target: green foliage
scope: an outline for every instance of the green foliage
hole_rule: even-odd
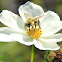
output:
[[[47,50],[45,55],[44,56],[44,61],[42,62],[49,62],[47,57],[48,57],[49,52],[50,54],[50,50]]]
[[[30,58],[30,51],[29,47],[25,46],[26,45],[21,45],[21,44],[17,42],[14,42],[10,43],[12,42],[6,43],[8,42],[4,43],[6,42],[2,43],[4,42],[0,42],[0,62],[23,62],[27,61],[28,62],[28,61]]]

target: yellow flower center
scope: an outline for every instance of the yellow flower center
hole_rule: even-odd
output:
[[[33,38],[39,38],[42,33],[43,32],[39,29],[41,28],[33,28],[33,27],[29,30],[28,28],[27,30],[27,34]]]

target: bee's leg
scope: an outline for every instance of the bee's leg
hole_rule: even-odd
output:
[[[38,25],[41,30],[40,24],[40,21],[38,19]]]
[[[30,30],[30,25],[29,27],[29,32]]]
[[[38,19],[38,25],[40,25],[40,21]]]
[[[33,29],[33,26],[32,27]]]
[[[41,30],[40,24],[39,27]]]
[[[36,23],[35,25],[35,30],[36,28]]]
[[[34,27],[36,30],[36,22],[34,22]]]

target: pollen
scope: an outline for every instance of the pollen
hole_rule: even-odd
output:
[[[29,29],[31,30],[27,29],[27,34],[33,38],[39,38],[40,36],[41,34],[42,36],[42,30],[41,32],[40,28],[33,28]]]

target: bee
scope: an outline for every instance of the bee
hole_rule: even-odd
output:
[[[25,25],[25,29],[28,27],[30,31],[30,27],[34,28],[33,27],[36,29],[36,27],[39,27],[40,29],[40,20],[39,22],[38,18],[42,17],[40,16],[34,18],[30,17],[27,13],[24,13],[25,16],[27,20],[26,19]]]

